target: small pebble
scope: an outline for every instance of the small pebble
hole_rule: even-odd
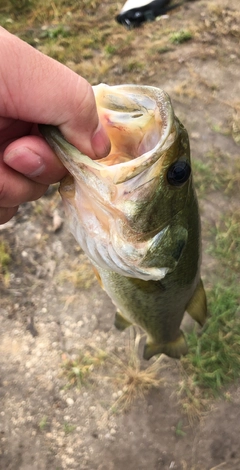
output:
[[[66,400],[66,403],[70,406],[72,406],[74,404],[74,400],[72,398],[68,397]]]

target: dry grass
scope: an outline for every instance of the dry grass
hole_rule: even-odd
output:
[[[129,327],[129,338],[126,348],[119,354],[112,352],[107,353],[93,345],[84,346],[84,351],[80,351],[76,358],[72,359],[63,354],[62,375],[66,380],[65,388],[76,387],[80,389],[101,383],[102,388],[104,383],[108,390],[112,390],[112,394],[114,401],[103,417],[106,419],[113,413],[120,413],[126,410],[138,399],[142,399],[153,389],[158,389],[163,381],[160,374],[164,367],[162,363],[163,355],[149,365],[147,368],[143,367],[139,358],[139,344],[142,338],[142,334],[136,329],[137,332],[135,337],[135,328]]]
[[[129,327],[129,342],[126,348],[125,354],[126,358],[123,359],[115,354],[111,355],[110,359],[116,369],[115,372],[114,380],[117,386],[118,392],[118,397],[112,405],[109,412],[116,412],[123,411],[129,408],[136,399],[145,397],[150,390],[159,388],[163,380],[159,375],[162,368],[163,370],[162,360],[163,356],[161,356],[146,368],[142,368],[139,352],[139,344],[142,338],[142,335],[137,328]],[[136,330],[136,336],[134,336]]]
[[[76,256],[78,257],[69,265],[67,265],[67,269],[61,271],[58,277],[59,282],[69,282],[73,284],[77,289],[88,289],[95,283],[96,279],[91,263],[88,260],[87,256],[81,253]]]

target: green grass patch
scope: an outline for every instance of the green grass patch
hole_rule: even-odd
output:
[[[212,238],[212,242],[209,247],[208,252],[215,257],[221,261],[221,264],[226,273],[226,269],[236,273],[236,274],[240,272],[240,211],[231,211],[226,214],[224,214],[221,218],[211,230]]]
[[[159,54],[163,54],[173,51],[174,49],[168,46],[161,46],[163,47],[159,47],[156,51],[153,49],[153,52],[157,52]]]
[[[124,70],[127,72],[138,72],[144,69],[144,64],[141,62],[134,60],[131,59],[131,60],[124,65]]]
[[[65,435],[72,433],[76,428],[76,426],[75,425],[71,425],[70,423],[65,422],[63,426],[63,428]]]
[[[179,420],[179,422],[177,424],[175,431],[177,437],[184,437],[186,436],[186,432],[184,432],[182,428],[183,428],[183,424],[182,420]]]
[[[240,296],[240,292],[234,284],[229,287],[225,287],[224,284],[218,284],[208,294],[210,317],[200,337],[195,331],[188,335],[189,354],[185,357],[181,359],[181,363],[183,372],[183,380],[181,389],[184,394],[184,406],[190,414],[198,413],[205,402],[217,396],[225,385],[231,383],[240,377],[240,309],[239,304]]]
[[[210,192],[219,190],[229,196],[234,194],[237,191],[239,191],[240,183],[240,164],[238,159],[234,160],[229,155],[221,153],[219,150],[214,149],[205,155],[204,155],[202,160],[192,158],[192,163],[195,187],[199,196],[202,197]]]
[[[115,54],[117,50],[117,47],[116,46],[111,44],[107,44],[105,47],[105,51],[108,56],[111,56]]]
[[[42,31],[39,36],[42,39],[48,38],[51,39],[55,39],[60,38],[58,37],[65,38],[71,36],[71,32],[70,27],[68,27],[64,25],[59,24],[56,26],[42,28]]]
[[[174,44],[181,44],[192,39],[193,35],[192,34],[189,30],[181,30],[179,31],[174,33],[170,35],[170,42]]]
[[[7,242],[2,238],[0,238],[0,278],[6,287],[8,286],[9,282],[9,278],[10,274],[9,269],[9,265],[11,261],[10,250],[10,248]]]
[[[43,416],[39,423],[39,429],[42,431],[46,430],[49,426],[49,424],[47,416]]]
[[[206,394],[211,393],[215,394],[222,386],[240,377],[240,322],[239,293],[232,287],[225,288],[220,284],[215,287],[208,295],[211,315],[201,337],[195,332],[189,335],[188,340],[189,348],[190,352],[186,364],[192,368],[194,385],[200,387]],[[183,359],[183,365],[186,359]]]
[[[95,350],[89,351],[80,352],[76,359],[65,359],[62,365],[63,375],[67,380],[66,389],[74,386],[80,388],[84,385],[88,385],[93,377],[94,371],[103,365],[106,359],[107,355],[106,351],[100,350]]]
[[[198,413],[201,408],[207,406],[208,402],[219,394],[225,386],[240,378],[240,288],[239,283],[240,261],[240,211],[230,211],[222,215],[214,227],[210,229],[211,241],[208,252],[219,261],[218,278],[222,279],[207,292],[209,318],[200,335],[196,330],[189,334],[187,340],[189,347],[189,354],[181,360],[183,378],[181,389],[184,393],[184,406],[190,414]]]

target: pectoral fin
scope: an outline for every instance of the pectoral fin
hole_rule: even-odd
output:
[[[173,271],[177,265],[184,249],[186,245],[188,237],[188,231],[183,227],[179,225],[173,225],[169,226],[157,234],[152,240],[147,253],[143,258],[141,264],[149,267],[156,266],[156,258],[158,261],[158,267],[167,267],[169,272]]]
[[[153,356],[157,354],[165,354],[170,357],[175,358],[179,358],[183,355],[187,355],[188,349],[186,341],[184,335],[180,329],[178,338],[174,341],[163,344],[159,344],[151,342],[147,342],[144,348],[144,351],[143,356],[145,360],[148,360]]]
[[[202,326],[203,326],[206,320],[207,316],[207,303],[206,296],[202,280],[200,278],[200,280],[195,290],[193,295],[188,304],[186,308],[186,310],[190,316]]]

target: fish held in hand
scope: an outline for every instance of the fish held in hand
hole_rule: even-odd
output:
[[[84,155],[66,141],[57,128],[50,126],[40,126],[41,132],[70,173],[60,184],[60,191],[72,233],[92,262],[103,287],[117,307],[115,326],[121,330],[132,324],[140,325],[147,334],[147,340],[144,351],[145,360],[161,353],[177,358],[187,353],[187,344],[180,327],[185,310],[202,326],[205,321],[207,312],[205,291],[200,277],[201,245],[199,210],[191,172],[190,150],[187,131],[175,116],[169,96],[158,88],[132,85],[110,86],[102,84],[93,87],[100,119],[111,141],[111,153],[105,158],[95,161]]]

